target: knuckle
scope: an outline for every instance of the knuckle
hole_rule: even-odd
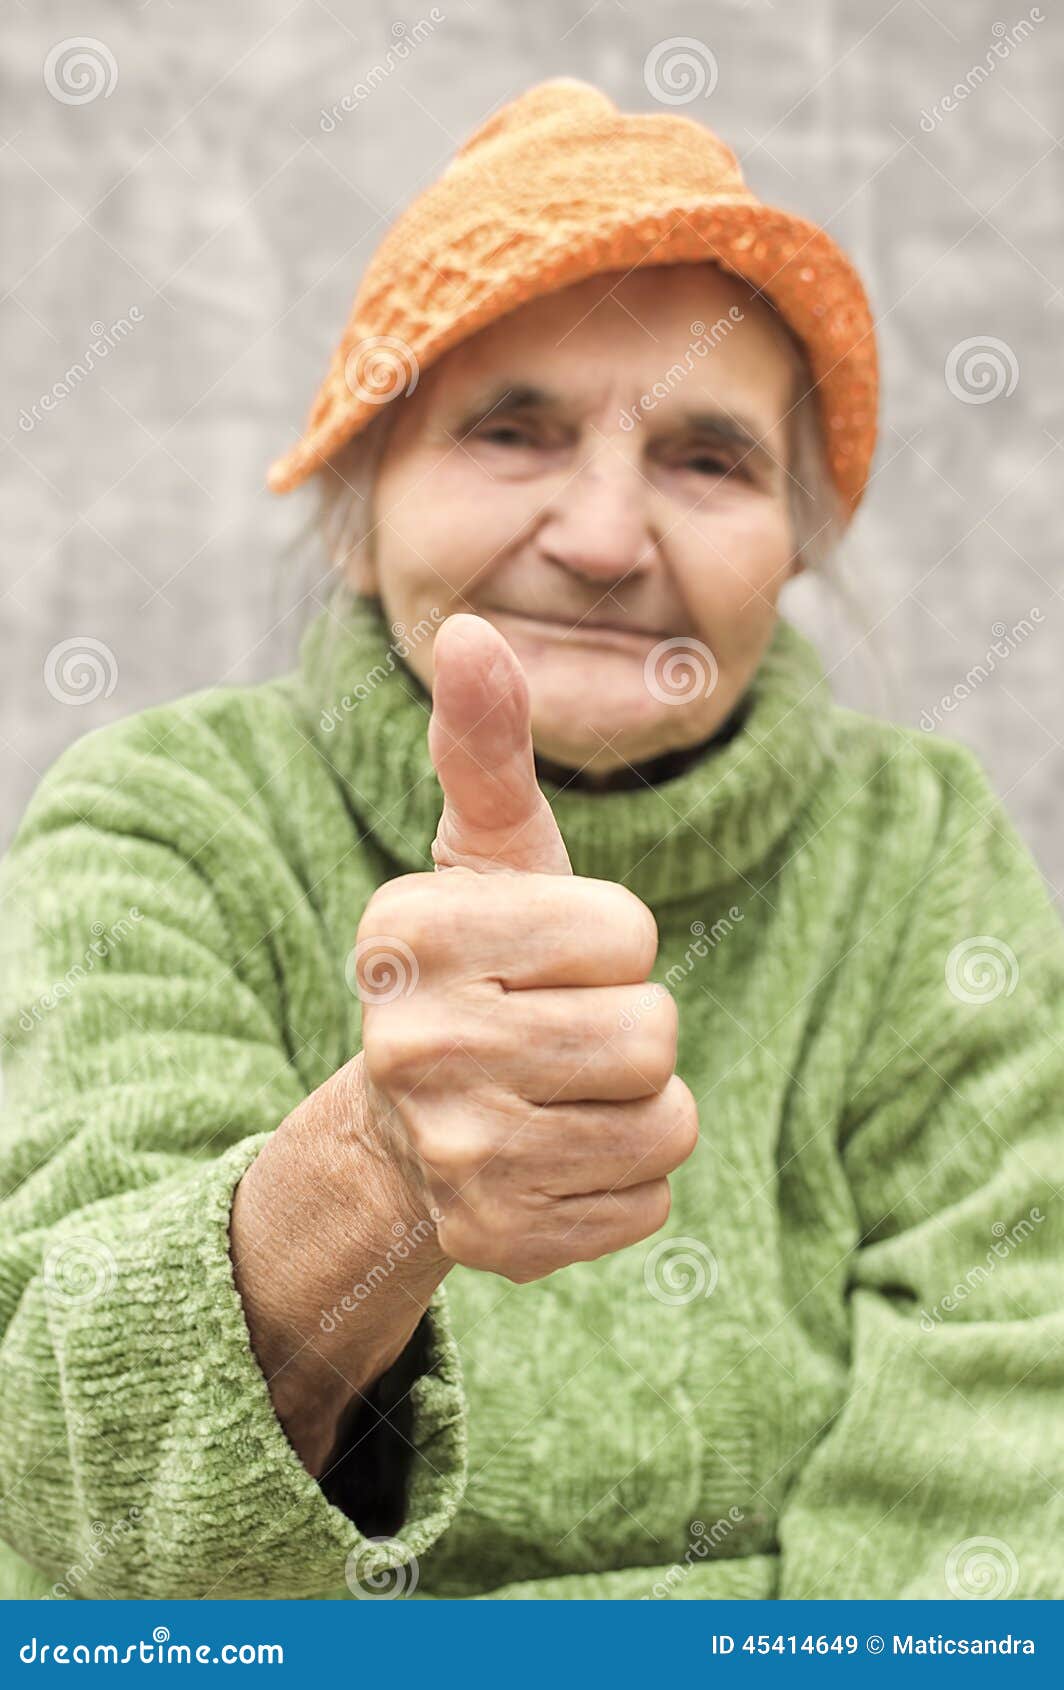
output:
[[[363,1041],[364,1058],[371,1081],[386,1091],[412,1092],[428,1076],[449,1065],[461,1047],[440,1015],[427,1016],[403,1011],[399,1004],[380,1007],[365,1023]]]
[[[589,892],[587,922],[600,932],[604,923],[608,930],[619,934],[638,956],[644,976],[650,973],[656,957],[659,939],[657,921],[649,907],[631,890],[618,882],[588,879],[583,883]]]
[[[627,888],[618,885],[616,889],[622,898],[623,919],[631,936],[634,945],[640,956],[647,958],[644,972],[649,974],[657,955],[659,940],[657,921],[649,907]]]
[[[366,1019],[363,1031],[363,1056],[367,1074],[372,1084],[386,1093],[392,1092],[401,1081],[410,1058],[409,1042],[396,1029],[396,1018],[384,1015],[375,1015]]]
[[[467,1215],[455,1205],[446,1210],[437,1225],[437,1235],[440,1247],[446,1256],[465,1266],[474,1267],[484,1265],[473,1258],[477,1255],[477,1233],[470,1225]]]
[[[613,1239],[601,1233],[582,1233],[578,1231],[572,1237],[567,1254],[568,1261],[575,1263],[586,1263],[595,1261],[623,1246],[626,1240],[622,1238]]]
[[[671,1191],[668,1178],[664,1176],[648,1181],[632,1192],[633,1201],[624,1222],[625,1243],[630,1244],[638,1243],[657,1232],[667,1221],[671,1206]]]
[[[657,983],[652,1003],[648,1013],[647,1019],[656,1036],[675,1053],[678,1038],[679,1024],[679,1011],[677,1002],[671,991],[663,984]]]
[[[687,1085],[675,1073],[669,1080],[661,1093],[643,1103],[639,1109],[638,1143],[646,1160],[668,1171],[676,1170],[694,1151],[700,1140],[700,1125],[697,1106]]]
[[[387,1000],[385,981],[394,975],[399,992],[411,991],[417,984],[419,960],[426,953],[432,929],[431,902],[423,883],[429,876],[412,874],[386,883],[374,893],[365,907],[357,927],[347,965],[348,984],[370,1002]]]
[[[383,931],[405,921],[410,912],[425,900],[425,882],[431,878],[425,873],[412,872],[386,881],[373,892],[366,905],[359,926],[359,934]]]
[[[379,888],[368,902],[358,929],[356,943],[360,948],[378,939],[384,948],[391,942],[410,949],[421,968],[442,972],[462,970],[470,947],[471,919],[497,896],[488,878],[465,869],[455,869],[442,873],[412,873],[396,877]]]
[[[506,1230],[485,1217],[478,1208],[465,1202],[454,1206],[438,1227],[438,1236],[442,1250],[454,1260],[471,1269],[496,1273],[517,1283],[523,1283],[538,1276],[528,1254],[515,1247],[513,1240]]]
[[[427,953],[431,949],[434,955],[447,954],[459,925],[456,906],[459,901],[448,893],[445,883],[438,888],[434,885],[414,901],[413,915],[420,944]],[[436,880],[447,883],[448,875],[437,875]]]
[[[647,1209],[648,1233],[657,1231],[667,1222],[671,1208],[672,1198],[671,1188],[667,1178],[663,1178],[648,1185],[646,1205]]]
[[[463,1188],[480,1173],[490,1150],[479,1131],[471,1125],[434,1120],[427,1126],[417,1126],[411,1138],[418,1157],[438,1174],[442,1175],[453,1188]]]
[[[678,1047],[679,1014],[675,999],[665,986],[658,986],[648,1012],[635,1027],[636,1064],[653,1084],[656,1092],[664,1091],[674,1076]]]
[[[678,1084],[683,1088],[683,1095],[679,1105],[676,1132],[677,1146],[681,1160],[686,1160],[694,1151],[700,1142],[700,1122],[697,1104],[689,1088],[680,1080]]]
[[[668,1219],[671,1207],[672,1196],[668,1178],[661,1177],[646,1183],[638,1189],[638,1199],[633,1204],[624,1225],[625,1243],[632,1244],[640,1242],[661,1229]]]
[[[653,1093],[663,1093],[675,1074],[676,1048],[675,1038],[652,1029],[641,1032],[630,1041],[630,1047],[625,1052],[627,1060],[636,1073],[641,1076]]]

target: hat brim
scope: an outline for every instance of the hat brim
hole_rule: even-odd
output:
[[[828,466],[846,511],[853,514],[864,491],[875,446],[878,371],[874,321],[861,279],[849,259],[820,225],[741,194],[628,213],[574,240],[571,230],[537,243],[534,253],[523,252],[520,267],[500,262],[498,284],[482,274],[464,309],[450,310],[438,326],[429,320],[419,336],[398,341],[415,379],[454,346],[532,300],[598,274],[666,264],[713,262],[743,279],[774,306],[805,349],[818,392]],[[396,382],[384,398],[351,389],[345,374],[360,346],[395,340],[399,317],[390,323],[386,295],[360,303],[315,399],[303,438],[270,466],[266,484],[277,494],[294,489],[330,463],[336,453],[410,386]]]

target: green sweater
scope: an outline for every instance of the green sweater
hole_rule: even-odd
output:
[[[1064,1204],[1064,936],[1037,870],[970,751],[836,706],[811,643],[781,620],[734,735],[662,785],[600,795],[547,788],[577,874],[621,879],[653,908],[661,931],[657,970],[680,1004],[679,1070],[700,1102],[701,1144],[673,1177],[670,1221],[655,1239],[525,1286],[457,1267],[423,1321],[403,1423],[399,1536],[375,1542],[306,1473],[276,1419],[234,1286],[226,1229],[234,1186],[278,1122],[359,1048],[360,1014],[344,966],[373,887],[398,872],[425,868],[441,802],[425,745],[426,701],[371,607],[343,605],[308,628],[296,672],[262,685],[208,690],[83,736],[41,781],[3,867],[3,1114],[0,1265],[0,1595],[139,1597],[342,1597],[371,1577],[414,1597],[833,1597],[1064,1596]]]

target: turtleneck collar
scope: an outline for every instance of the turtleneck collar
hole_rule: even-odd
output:
[[[831,750],[835,711],[818,653],[806,637],[780,617],[745,698],[737,728],[722,739],[719,735],[681,775],[655,784],[599,793],[543,782],[577,875],[621,881],[652,907],[751,876],[786,831],[813,790]],[[391,632],[376,602],[344,593],[307,627],[301,643],[298,678],[319,748],[341,780],[358,821],[403,871],[431,869],[430,849],[443,803],[427,748],[429,696],[396,651]]]

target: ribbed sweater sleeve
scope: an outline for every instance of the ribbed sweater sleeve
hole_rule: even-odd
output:
[[[1064,1376],[1064,1169],[1060,1157],[1064,1103],[1064,933],[1039,874],[973,755],[958,746],[935,747],[939,778],[926,803],[938,813],[925,832],[934,842],[915,876],[898,874],[898,896],[907,910],[870,1037],[854,1076],[841,1146],[863,1237],[851,1269],[852,1365],[848,1401],[802,1471],[781,1522],[781,1597],[1064,1597],[1064,1451],[1058,1407]],[[903,860],[907,847],[903,828],[882,846]],[[909,815],[910,834],[925,831],[927,812]]]
[[[364,1577],[424,1552],[450,1522],[462,1491],[464,1434],[458,1364],[442,1293],[428,1312],[425,1364],[410,1390],[412,1454],[405,1526],[387,1546],[368,1541],[304,1468],[283,1433],[252,1348],[232,1272],[228,1228],[233,1189],[269,1134],[323,1075],[319,1054],[293,1041],[293,1011],[315,1026],[315,980],[327,976],[312,901],[272,839],[265,787],[198,708],[147,713],[82,740],[56,764],[39,788],[2,870],[5,1104],[0,1169],[0,1535],[65,1595],[122,1597],[299,1597],[343,1592],[348,1568]],[[289,718],[259,702],[253,722],[280,768],[299,750]],[[299,967],[282,958],[285,929],[295,919]],[[290,774],[284,801],[313,800]]]
[[[484,1600],[763,1600],[772,1597],[775,1578],[775,1556],[754,1555],[725,1560],[698,1560],[689,1551],[683,1560],[656,1567],[636,1566],[606,1570],[600,1573],[561,1575],[506,1584],[477,1598]]]

